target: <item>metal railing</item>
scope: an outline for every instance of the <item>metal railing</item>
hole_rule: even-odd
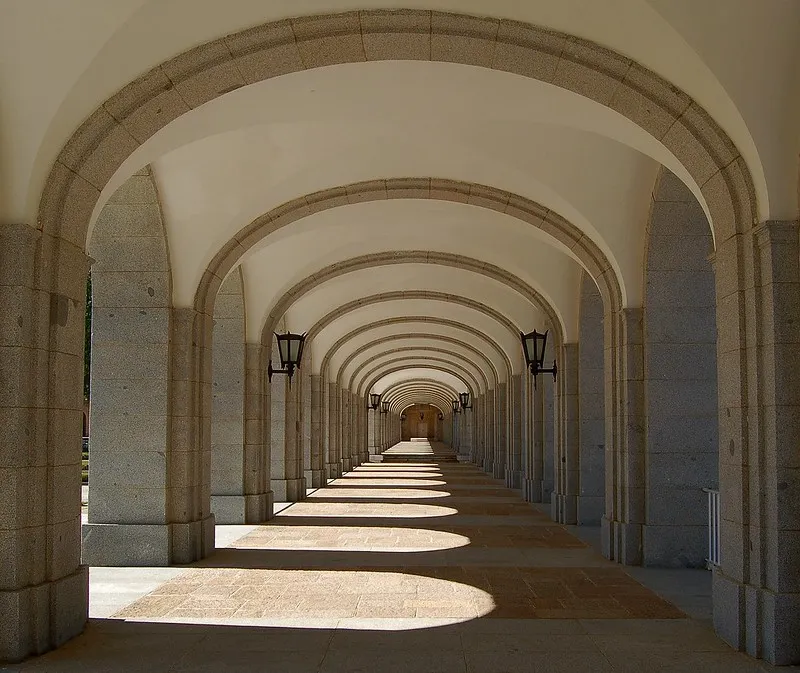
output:
[[[708,557],[706,561],[709,569],[720,565],[720,495],[718,490],[703,488],[703,490],[708,496]]]

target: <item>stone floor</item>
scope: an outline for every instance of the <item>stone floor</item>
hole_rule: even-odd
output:
[[[604,560],[594,548],[590,534],[554,524],[545,513],[472,466],[453,462],[365,464],[284,510],[263,526],[220,527],[215,556],[186,568],[146,569],[91,569],[91,616],[86,633],[55,652],[3,670],[33,672],[110,671],[204,671],[444,673],[667,671],[754,672],[774,669],[730,649],[713,634],[707,622],[707,572],[630,570]]]

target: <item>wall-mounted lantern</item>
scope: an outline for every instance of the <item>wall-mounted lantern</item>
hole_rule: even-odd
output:
[[[388,414],[389,413],[389,409],[390,403],[387,401],[383,401],[382,404],[380,413],[384,414]]]
[[[401,413],[400,418],[401,422],[405,422],[407,417],[405,413]]]
[[[376,410],[380,404],[381,395],[376,393],[370,393],[370,400],[369,406],[372,410]]]
[[[460,413],[460,405],[459,400],[452,400],[451,405],[452,403],[452,411],[455,415],[456,414]]]
[[[419,415],[420,421],[424,421],[424,412],[419,412]]]
[[[526,363],[534,377],[534,386],[536,386],[536,378],[539,373],[552,373],[555,382],[557,374],[557,362],[554,360],[552,368],[544,368],[543,363],[545,354],[548,331],[542,334],[535,330],[527,334],[520,333]]]
[[[439,412],[437,417],[439,421],[442,421],[444,418],[444,416],[442,412]]]
[[[295,369],[300,367],[306,334],[296,334],[288,333],[282,334],[275,333],[277,343],[281,362],[281,369],[274,369],[270,360],[268,368],[268,379],[270,382],[273,374],[287,374],[290,382]]]
[[[461,407],[465,410],[467,409],[471,409],[472,407],[470,400],[470,392],[464,392],[459,395]]]

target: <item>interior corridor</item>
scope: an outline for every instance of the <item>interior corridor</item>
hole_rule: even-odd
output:
[[[382,454],[382,462],[365,463],[284,509],[265,525],[226,527],[218,541],[246,532],[210,557],[184,568],[92,568],[91,597],[93,605],[112,578],[118,603],[125,583],[160,578],[153,591],[115,610],[108,619],[92,619],[85,633],[56,651],[2,671],[273,671],[282,673],[349,672],[499,673],[505,671],[725,671],[761,671],[773,668],[736,652],[716,637],[700,605],[684,612],[658,594],[669,588],[687,594],[700,571],[656,571],[651,575],[606,560],[591,546],[475,466],[459,462],[448,446],[405,441]],[[656,591],[633,579],[631,569]]]

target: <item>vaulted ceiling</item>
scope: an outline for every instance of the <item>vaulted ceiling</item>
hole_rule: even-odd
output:
[[[569,222],[609,263],[626,306],[642,305],[645,232],[654,184],[662,165],[682,179],[706,208],[699,186],[666,145],[611,108],[557,86],[507,72],[457,63],[389,60],[309,68],[243,86],[183,113],[134,150],[105,188],[93,215],[134,172],[150,165],[157,185],[170,257],[174,305],[191,306],[202,275],[217,254],[245,228],[266,222],[239,260],[244,284],[247,341],[258,342],[266,329],[313,330],[309,351],[313,368],[361,394],[397,390],[397,405],[416,399],[437,403],[463,389],[482,392],[523,369],[518,330],[551,329],[565,341],[577,340],[580,284],[586,266],[574,247],[505,207],[515,199]],[[610,3],[581,0],[434,0],[403,3],[408,7],[514,19],[595,41],[656,72],[698,102],[733,140],[752,173],[761,219],[797,218],[800,99],[800,4],[789,0],[616,0]],[[246,28],[289,17],[364,9],[394,8],[396,3],[329,0],[114,0],[38,0],[9,0],[1,11],[12,20],[0,21],[0,221],[34,221],[43,184],[58,152],[76,128],[103,101],[144,72],[197,45]],[[289,203],[322,192],[325,204],[277,227],[268,216]]]

